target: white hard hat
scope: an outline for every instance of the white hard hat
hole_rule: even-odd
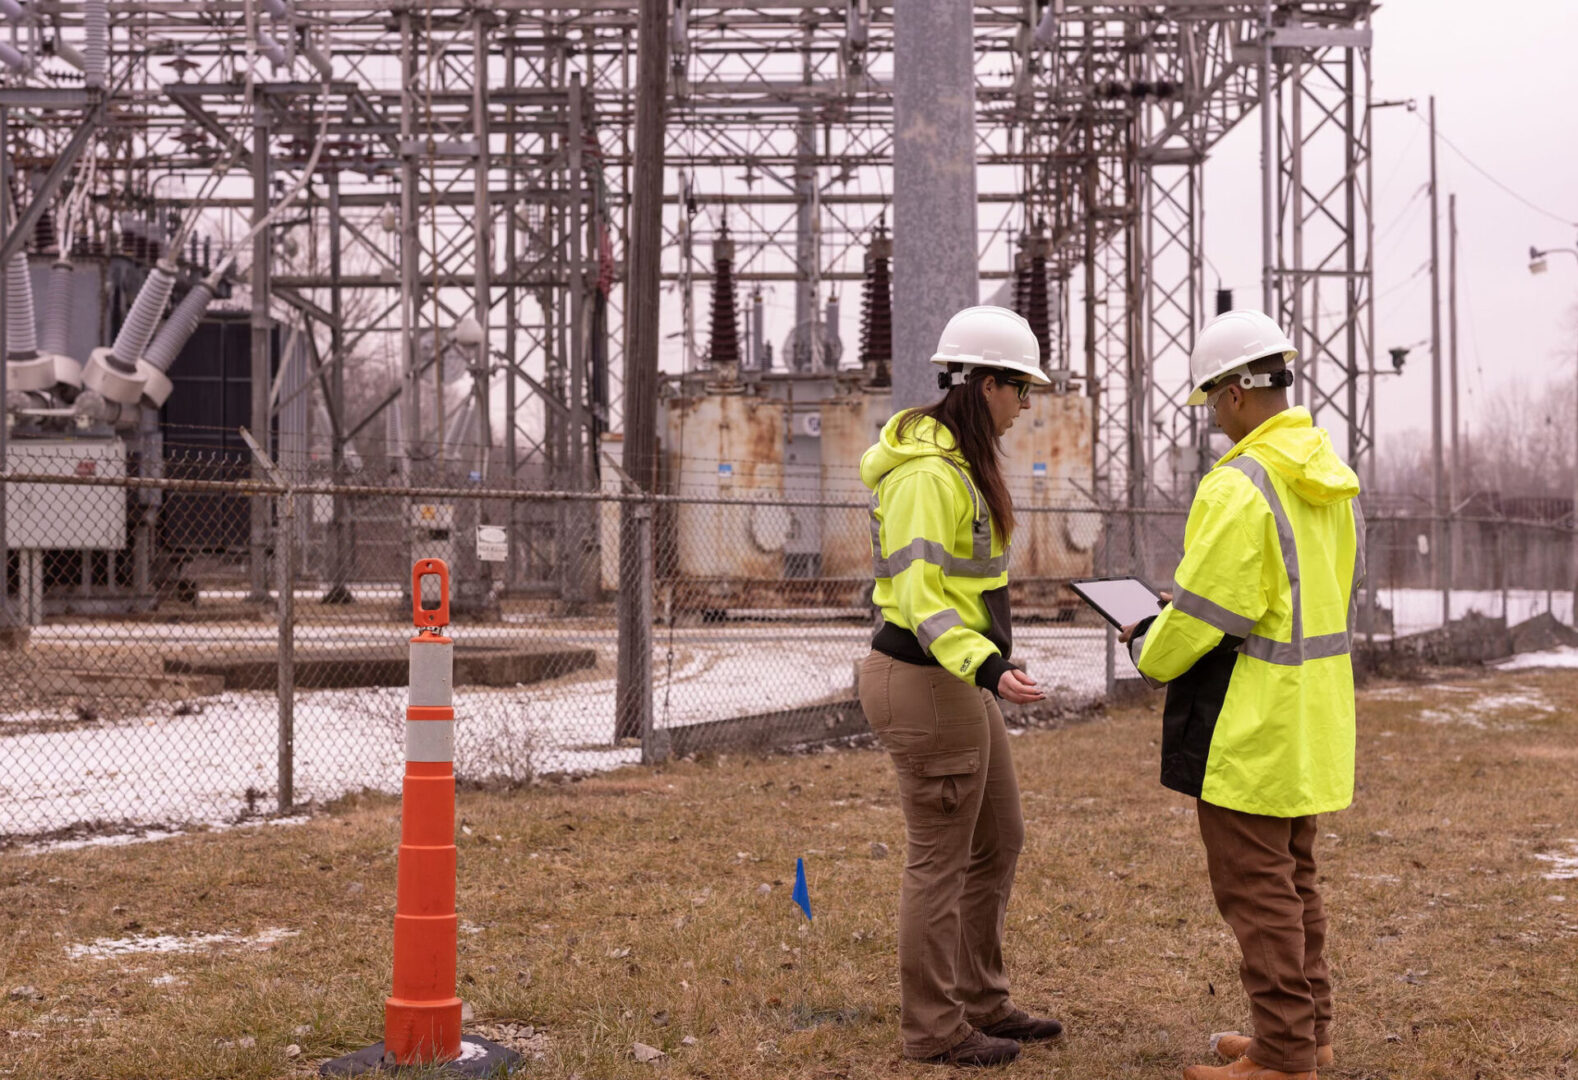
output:
[[[1296,361],[1298,354],[1292,343],[1272,319],[1262,312],[1251,310],[1236,310],[1217,315],[1200,331],[1190,356],[1192,392],[1185,404],[1192,406],[1206,404],[1206,387],[1221,377],[1258,359],[1280,354],[1287,364]]]
[[[976,306],[959,311],[951,317],[943,331],[931,362],[943,366],[961,364],[965,373],[976,367],[1002,370],[1023,375],[1035,384],[1047,384],[1051,381],[1040,369],[1039,344],[1028,322],[1021,316],[1006,308],[991,306]]]

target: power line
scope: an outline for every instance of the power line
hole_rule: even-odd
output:
[[[1439,124],[1436,130],[1437,136],[1467,164],[1482,176],[1504,192],[1537,213],[1574,228],[1578,228],[1578,222],[1546,209],[1540,206],[1508,186],[1477,163],[1464,151],[1440,130]]]

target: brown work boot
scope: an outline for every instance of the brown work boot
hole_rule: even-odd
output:
[[[1023,1010],[1017,1010],[1003,1019],[978,1029],[987,1035],[998,1038],[1015,1040],[1021,1042],[1058,1040],[1063,1034],[1063,1025],[1057,1019],[1033,1017]]]
[[[1183,1073],[1184,1080],[1316,1080],[1317,1075],[1315,1070],[1291,1073],[1266,1068],[1244,1056],[1229,1064],[1221,1066],[1194,1065],[1186,1068]]]
[[[923,1059],[929,1063],[973,1067],[983,1067],[1007,1064],[1015,1060],[1021,1051],[1019,1043],[1010,1039],[995,1038],[973,1028],[966,1038],[945,1052]]]
[[[1244,1056],[1247,1052],[1253,1038],[1234,1032],[1212,1034],[1211,1039],[1211,1047],[1223,1061],[1232,1062]],[[1315,1064],[1317,1068],[1332,1067],[1334,1060],[1334,1052],[1331,1044],[1317,1045]]]

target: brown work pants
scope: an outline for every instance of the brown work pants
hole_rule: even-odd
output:
[[[945,1052],[968,1036],[972,1028],[994,1024],[1014,1012],[1001,947],[1005,914],[1024,833],[1018,787],[1001,712],[990,692],[965,683],[941,667],[908,664],[874,651],[863,661],[859,690],[865,717],[893,760],[906,827],[907,853],[900,896],[898,940],[903,1050],[909,1058],[925,1058]]]
[[[1281,818],[1244,813],[1197,800],[1198,816],[1215,903],[1239,942],[1242,955],[1241,980],[1251,1004],[1254,1036],[1246,1056],[1263,1067],[1284,1072],[1314,1071],[1317,1046],[1331,1043],[1332,996],[1329,971],[1324,955],[1327,919],[1317,887],[1313,849],[1317,826],[1316,816]]]

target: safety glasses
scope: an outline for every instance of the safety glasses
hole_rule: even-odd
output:
[[[1001,385],[1011,387],[1015,389],[1019,401],[1023,402],[1027,400],[1031,392],[1032,384],[1028,381],[1021,380],[1003,379]]]

